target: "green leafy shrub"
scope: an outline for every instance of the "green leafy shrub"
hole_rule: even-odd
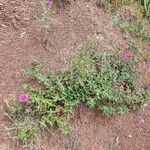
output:
[[[36,123],[36,127],[39,129],[44,129],[46,130],[55,126],[62,132],[67,134],[71,128],[65,120],[66,115],[73,112],[74,108],[81,103],[85,103],[91,108],[97,108],[102,112],[108,115],[117,114],[123,114],[127,112],[131,109],[135,108],[143,104],[148,100],[149,92],[147,89],[141,90],[138,78],[137,62],[135,62],[134,58],[128,56],[128,53],[122,54],[124,53],[112,54],[102,53],[95,50],[90,52],[84,51],[74,60],[70,68],[63,70],[56,74],[50,71],[46,74],[42,73],[42,65],[34,62],[31,69],[27,70],[26,74],[31,78],[38,82],[34,85],[25,85],[24,90],[29,96],[29,100],[25,103],[21,104],[17,102],[13,105],[9,105],[9,113],[11,118],[16,122],[24,122],[28,118],[32,118]],[[36,130],[34,129],[24,127],[20,123],[21,127],[16,127],[18,139],[22,140],[25,139],[35,139],[36,135]]]

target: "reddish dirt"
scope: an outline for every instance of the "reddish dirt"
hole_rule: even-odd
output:
[[[64,9],[62,8],[57,8],[55,3],[50,13],[53,19],[48,30],[47,37],[45,43],[44,27],[38,23],[41,16],[42,10],[41,1],[37,0],[30,0],[30,2],[23,0],[5,0],[0,3],[0,150],[7,150],[18,149],[13,146],[9,137],[8,130],[5,126],[7,122],[3,116],[4,112],[3,107],[4,100],[8,98],[10,94],[18,90],[23,83],[26,82],[26,78],[22,74],[22,70],[28,68],[34,60],[44,64],[45,68],[50,68],[57,72],[63,67],[67,66],[70,59],[74,56],[87,40],[87,37],[91,37],[94,33],[100,50],[109,50],[111,42],[122,49],[128,49],[130,38],[125,36],[116,29],[112,27],[111,20],[111,16],[95,5],[96,0],[90,1],[84,0],[78,1],[69,6]],[[149,105],[145,106],[144,111],[140,110],[137,112],[133,112],[121,117],[107,117],[94,110],[89,110],[84,104],[82,107],[78,108],[74,114],[68,118],[74,127],[73,132],[66,136],[56,133],[52,136],[43,136],[41,140],[36,144],[35,148],[39,150],[98,150],[150,150],[150,121],[149,117],[150,109]],[[148,64],[142,64],[142,66],[146,72],[142,79],[144,84],[150,85],[150,69]],[[144,123],[140,121],[144,119]]]

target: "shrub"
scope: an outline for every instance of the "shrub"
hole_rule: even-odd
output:
[[[85,103],[91,108],[96,108],[102,112],[108,115],[119,114],[123,114],[127,112],[131,109],[135,108],[142,105],[148,100],[149,92],[147,89],[141,91],[138,75],[137,62],[135,62],[134,57],[130,57],[128,52],[124,53],[110,54],[103,52],[99,52],[95,50],[90,52],[84,51],[74,60],[70,68],[63,70],[56,74],[50,71],[46,74],[42,74],[42,65],[34,62],[32,68],[26,71],[26,73],[29,77],[38,82],[38,84],[32,85],[25,85],[23,90],[28,93],[29,97],[28,101],[24,103],[17,102],[9,105],[9,112],[10,116],[15,122],[24,122],[28,118],[33,118],[30,120],[35,120],[37,128],[46,130],[52,127],[57,126],[59,130],[66,134],[70,131],[71,128],[65,120],[65,117],[68,113],[72,113],[75,107],[81,103]],[[23,127],[21,123],[20,123],[21,127],[16,127],[18,139],[22,140],[25,139],[35,139],[36,137],[37,130],[29,128]]]

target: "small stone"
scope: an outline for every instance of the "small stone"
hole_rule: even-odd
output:
[[[142,106],[146,107],[148,104],[146,103]]]
[[[119,145],[119,137],[117,137],[116,140],[117,145]]]
[[[26,34],[26,32],[22,32],[20,35],[20,37],[24,37]]]
[[[128,135],[129,138],[132,138],[132,135]]]

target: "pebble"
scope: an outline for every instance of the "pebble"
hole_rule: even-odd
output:
[[[26,32],[22,32],[20,35],[20,37],[24,37],[26,34]]]
[[[132,138],[132,135],[128,135],[129,138]]]

